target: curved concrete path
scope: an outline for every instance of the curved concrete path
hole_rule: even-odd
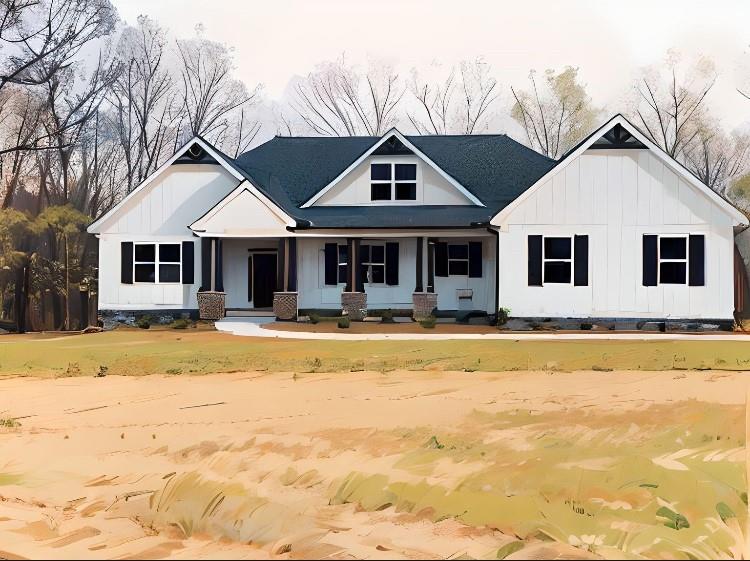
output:
[[[503,332],[484,334],[395,333],[391,334],[378,333],[368,334],[296,332],[270,329],[261,326],[275,321],[274,318],[265,318],[231,317],[215,322],[216,330],[242,336],[291,339],[361,341],[372,340],[576,340],[591,340],[595,339],[610,340],[729,340],[750,342],[750,334],[725,332],[713,333],[669,333],[641,332],[637,333],[610,331],[568,332],[564,333],[548,332]]]

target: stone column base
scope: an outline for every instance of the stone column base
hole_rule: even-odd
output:
[[[218,320],[225,317],[225,307],[226,293],[214,291],[197,292],[197,296],[199,311],[199,315],[200,319],[209,320]]]
[[[348,317],[353,321],[362,321],[367,315],[367,294],[364,292],[342,292],[341,294],[342,314]]]
[[[437,307],[437,293],[421,292],[415,292],[413,295],[413,318],[417,321],[423,320],[431,316]]]
[[[274,292],[273,303],[273,312],[278,320],[292,320],[296,319],[298,310],[298,292]]]

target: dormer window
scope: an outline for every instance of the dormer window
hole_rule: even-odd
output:
[[[417,197],[417,165],[409,163],[372,163],[371,168],[371,201],[415,201]]]

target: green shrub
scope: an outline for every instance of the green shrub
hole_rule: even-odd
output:
[[[190,321],[184,318],[181,318],[174,321],[170,324],[170,327],[174,329],[185,329],[190,326]]]
[[[503,307],[498,310],[497,317],[497,325],[505,325],[510,317],[511,310],[508,308]]]
[[[384,310],[381,314],[381,322],[384,323],[393,323],[393,311],[390,309],[386,309],[388,310]]]
[[[428,329],[432,329],[435,327],[436,323],[436,317],[434,316],[430,316],[428,317],[423,319],[419,322],[421,326]]]
[[[311,324],[315,324],[319,323],[320,320],[320,316],[319,315],[315,313],[311,313],[310,315],[309,313],[309,320]]]
[[[145,315],[136,319],[136,323],[135,323],[138,328],[145,329],[149,329],[151,325],[151,317],[147,315]]]
[[[343,329],[351,327],[350,326],[350,320],[348,317],[344,316],[339,318],[338,319],[337,323],[338,327]]]

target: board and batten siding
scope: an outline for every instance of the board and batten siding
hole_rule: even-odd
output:
[[[665,165],[661,159],[648,150],[589,150],[572,160],[520,203],[503,221],[499,235],[500,285],[499,306],[510,308],[512,316],[525,317],[556,316],[560,317],[662,318],[731,319],[733,314],[733,251],[734,235],[731,217],[723,209]],[[642,286],[642,238],[644,234],[692,234],[705,234],[705,286],[672,285]],[[589,235],[589,286],[550,284],[541,287],[527,286],[527,235],[570,236],[583,233]]]
[[[134,196],[109,220],[103,224],[99,239],[99,310],[197,309],[197,292],[200,285],[200,240],[192,234],[188,226],[232,191],[239,182],[221,166],[210,164],[177,164],[169,167],[145,189]],[[162,242],[179,243],[186,241],[194,241],[194,283],[190,285],[175,283],[164,284],[144,283],[122,284],[120,274],[120,245],[122,241],[139,242]]]
[[[299,307],[303,309],[341,309],[341,294],[345,285],[325,286],[325,243],[346,244],[346,238],[301,238],[297,239]],[[466,276],[435,277],[435,291],[438,295],[438,308],[444,310],[455,310],[460,308],[456,290],[469,288],[474,291],[470,309],[492,311],[494,304],[495,278],[495,242],[493,237],[440,238],[451,243],[458,243],[481,240],[483,245],[482,278],[470,278]],[[399,285],[388,286],[384,284],[372,285],[365,283],[365,290],[368,296],[368,309],[409,309],[413,307],[412,297],[416,282],[416,266],[417,242],[415,237],[391,238],[381,240],[362,240],[362,243],[387,241],[399,243]],[[423,252],[423,273],[427,279],[427,254]]]

